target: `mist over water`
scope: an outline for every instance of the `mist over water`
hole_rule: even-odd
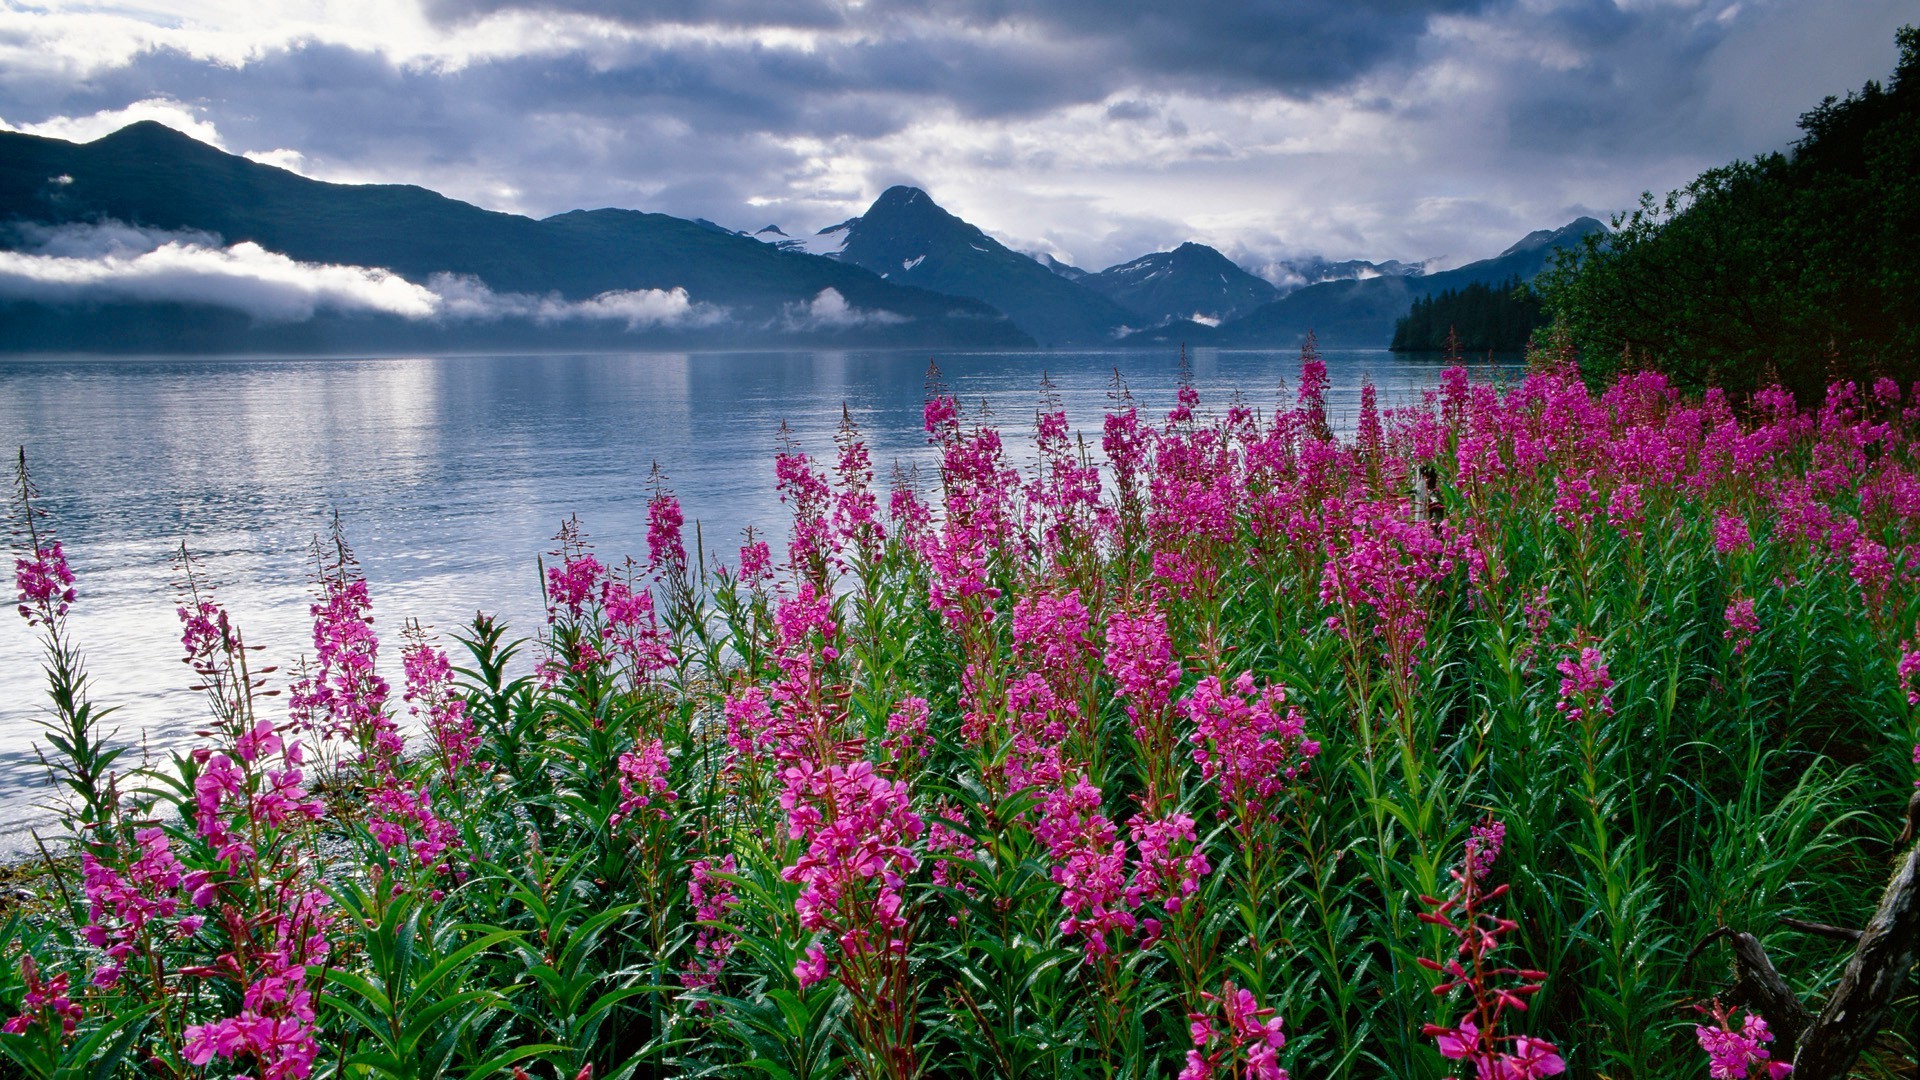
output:
[[[133,751],[123,763],[190,743],[207,716],[180,651],[172,559],[184,539],[264,663],[282,665],[274,685],[310,646],[311,544],[338,513],[370,584],[386,675],[398,686],[400,627],[415,618],[447,638],[483,609],[530,636],[543,621],[536,562],[565,517],[577,513],[603,562],[643,557],[648,476],[657,462],[685,508],[690,552],[698,520],[707,558],[733,563],[744,527],[754,524],[779,550],[786,531],[771,464],[784,436],[830,466],[843,403],[870,445],[883,492],[895,466],[918,473],[923,494],[937,485],[937,463],[920,426],[930,356],[924,352],[814,352],[283,360],[179,359],[0,359],[0,435],[8,452],[21,445],[78,581],[70,627],[87,656],[95,702],[118,709],[106,722]],[[970,416],[987,407],[1023,465],[1043,376],[1095,454],[1117,369],[1144,414],[1157,420],[1172,405],[1182,372],[1176,352],[957,353],[930,357]],[[35,756],[45,695],[36,640],[24,620],[8,613],[0,630],[0,852],[18,851],[50,816],[31,807],[51,794]],[[1235,391],[1264,415],[1297,383],[1298,351],[1199,351],[1188,358],[1204,411],[1224,409]],[[1334,426],[1351,428],[1363,375],[1378,386],[1383,408],[1410,402],[1437,383],[1442,361],[1372,350],[1327,350]]]

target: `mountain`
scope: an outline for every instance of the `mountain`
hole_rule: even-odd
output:
[[[1149,254],[1077,280],[1117,302],[1139,318],[1155,325],[1186,318],[1205,325],[1227,321],[1276,299],[1280,292],[1270,283],[1244,270],[1213,248],[1188,241],[1172,251]]]
[[[1139,324],[1140,318],[1084,284],[1056,274],[1027,255],[1012,251],[977,228],[938,206],[923,190],[897,185],[885,191],[865,213],[845,226],[847,237],[838,255],[840,261],[868,269],[888,280],[981,301],[1005,313],[1020,329],[1042,344],[1111,341],[1130,324]]]
[[[115,222],[144,229],[205,234],[214,246],[251,243],[302,263],[386,269],[418,286],[452,274],[514,299],[507,316],[464,324],[383,314],[321,313],[339,345],[395,341],[457,344],[525,341],[558,346],[631,343],[637,337],[720,344],[821,340],[870,344],[1019,345],[1028,338],[987,304],[884,280],[855,264],[783,250],[710,224],[626,209],[577,210],[541,220],[482,209],[416,186],[328,184],[220,151],[156,123],[144,121],[87,144],[0,132],[0,246],[22,249],[52,229]],[[0,294],[0,339],[6,348],[41,347],[162,347],[203,317],[206,326],[188,336],[192,348],[276,345],[309,348],[316,329],[262,326],[215,311],[221,304],[120,298],[76,312],[17,291]],[[633,292],[677,290],[704,318],[678,326],[608,317],[592,305]],[[562,311],[587,315],[538,323],[513,311]]]
[[[1078,282],[1092,276],[1091,272],[1057,259],[1049,253],[1030,253],[1032,257],[1044,267],[1059,276]]]
[[[1194,323],[1177,324],[1129,339],[1145,345],[1180,340],[1200,344],[1234,346],[1295,344],[1311,328],[1322,344],[1383,347],[1391,340],[1396,320],[1406,314],[1415,300],[1464,289],[1471,284],[1496,285],[1514,278],[1530,282],[1549,265],[1556,250],[1577,246],[1588,233],[1605,230],[1603,223],[1584,216],[1560,228],[1532,233],[1497,256],[1437,273],[1383,275],[1362,279],[1322,282],[1292,292],[1214,330]]]

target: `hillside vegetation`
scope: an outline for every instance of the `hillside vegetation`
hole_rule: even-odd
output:
[[[1842,99],[1829,98],[1800,118],[1802,137],[1788,150],[1714,168],[1661,200],[1650,194],[1605,237],[1593,236],[1545,277],[1544,290],[1554,323],[1578,347],[1585,369],[1601,379],[1618,370],[1649,366],[1667,372],[1683,385],[1749,392],[1777,378],[1799,393],[1816,392],[1831,379],[1920,376],[1920,265],[1913,248],[1920,233],[1920,30],[1910,26],[1899,31],[1900,63],[1885,87],[1874,81]]]

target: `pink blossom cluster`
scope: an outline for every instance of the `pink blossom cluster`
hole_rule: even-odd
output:
[[[47,546],[35,548],[29,553],[15,558],[16,582],[20,615],[33,625],[64,617],[75,597],[74,579],[59,541],[55,540]]]
[[[1714,519],[1714,545],[1717,552],[1727,555],[1752,550],[1753,542],[1746,519],[1740,514],[1729,511],[1718,511]]]
[[[870,563],[878,558],[886,536],[878,518],[878,503],[871,489],[873,470],[869,451],[848,411],[843,408],[842,424],[836,436],[838,455],[835,472],[837,482],[833,500],[832,525],[837,538]]]
[[[738,942],[738,937],[725,923],[739,901],[731,883],[714,874],[735,875],[738,871],[735,857],[728,853],[717,862],[703,858],[693,860],[689,867],[689,898],[698,926],[693,944],[693,957],[682,967],[681,982],[690,990],[709,990],[713,988]]]
[[[777,487],[781,501],[789,507],[793,525],[789,549],[789,564],[817,588],[824,588],[826,569],[829,561],[838,551],[838,539],[832,528],[831,517],[832,490],[825,477],[814,467],[806,454],[786,448],[776,456],[775,465]]]
[[[90,910],[90,922],[81,929],[81,937],[104,954],[105,960],[95,969],[93,984],[107,989],[117,984],[125,967],[156,920],[173,919],[181,911],[180,892],[184,888],[199,906],[210,900],[209,877],[204,871],[187,872],[171,849],[170,840],[162,829],[150,827],[135,832],[138,855],[126,866],[124,874],[100,860],[92,851],[82,852],[83,883]],[[179,918],[172,931],[180,937],[192,937],[204,922],[204,916],[196,914]]]
[[[1709,1076],[1716,1080],[1781,1080],[1793,1072],[1793,1064],[1772,1060],[1768,1046],[1775,1038],[1763,1017],[1749,1011],[1736,1029],[1732,1023],[1739,1010],[1725,1008],[1716,999],[1710,1008],[1700,1009],[1710,1014],[1713,1024],[1695,1025],[1696,1041],[1709,1058]]]
[[[64,971],[43,979],[32,954],[22,954],[20,961],[20,969],[26,992],[22,1012],[0,1025],[0,1032],[11,1035],[25,1034],[39,1024],[58,1025],[63,1036],[72,1036],[85,1010],[70,997],[70,976]]]
[[[1083,776],[1047,792],[1039,808],[1033,834],[1047,847],[1053,862],[1051,877],[1063,890],[1061,901],[1069,915],[1060,925],[1061,933],[1082,936],[1088,960],[1108,954],[1112,948],[1107,936],[1110,932],[1131,933],[1138,923],[1127,907],[1126,846],[1113,822],[1102,811],[1101,791]]]
[[[1463,868],[1469,877],[1476,881],[1486,880],[1504,845],[1506,830],[1504,822],[1490,818],[1471,827],[1465,850]]]
[[[803,843],[804,853],[781,872],[782,879],[802,886],[794,906],[803,928],[832,936],[845,956],[904,950],[904,878],[920,866],[914,847],[926,830],[923,820],[911,810],[907,784],[883,778],[865,761],[821,768],[803,760],[784,769],[780,803],[788,816],[788,836]],[[795,972],[803,987],[826,976],[825,953],[816,944]]]
[[[1288,1072],[1279,1066],[1277,1053],[1285,1044],[1281,1020],[1272,1008],[1261,1008],[1251,991],[1238,987],[1229,979],[1219,995],[1203,991],[1202,1001],[1218,1008],[1218,1016],[1210,1009],[1189,1014],[1189,1030],[1192,1044],[1177,1080],[1208,1080],[1221,1075],[1248,1080],[1288,1080]]]
[[[455,691],[452,666],[444,650],[421,641],[403,651],[405,686],[403,699],[410,704],[410,714],[424,722],[447,782],[452,784],[458,774],[468,766],[481,740],[467,711],[467,701]]]
[[[1581,646],[1578,655],[1562,659],[1555,667],[1563,676],[1559,689],[1559,702],[1555,708],[1571,721],[1579,722],[1597,712],[1600,717],[1611,716],[1615,709],[1607,692],[1614,684],[1601,651],[1593,645]]]
[[[1170,913],[1178,913],[1189,898],[1197,892],[1200,880],[1212,870],[1211,865],[1200,848],[1193,818],[1183,813],[1174,813],[1157,819],[1142,812],[1129,820],[1129,832],[1137,852],[1136,870],[1123,895],[1126,905],[1136,908],[1150,902],[1160,902]]]
[[[392,771],[404,750],[399,731],[385,708],[390,686],[376,671],[379,642],[374,630],[367,582],[342,567],[324,577],[322,599],[311,607],[316,670],[293,688],[297,719],[328,734],[346,739],[359,749],[363,766],[375,775]]]
[[[1215,675],[1202,678],[1181,702],[1181,709],[1195,729],[1191,737],[1193,760],[1200,766],[1202,779],[1219,785],[1222,816],[1235,816],[1243,821],[1270,820],[1277,816],[1277,801],[1319,752],[1319,742],[1305,738],[1304,718],[1298,706],[1288,706],[1286,687],[1268,682],[1256,687],[1252,672],[1242,672],[1228,690]]]
[[[753,742],[784,766],[804,761],[839,760],[850,747],[840,745],[845,714],[843,692],[831,683],[828,669],[840,659],[840,627],[834,616],[832,597],[816,591],[811,581],[803,583],[792,597],[783,598],[775,612],[776,646],[774,660],[781,674],[771,686],[771,711]]]
[[[1723,638],[1734,642],[1733,651],[1736,656],[1741,655],[1752,643],[1753,635],[1759,632],[1760,626],[1753,597],[1741,595],[1734,598],[1726,607],[1724,617],[1727,625],[1723,633]]]
[[[643,811],[654,820],[665,821],[668,817],[668,806],[679,798],[670,786],[668,776],[670,766],[663,739],[642,739],[634,751],[622,754],[618,760],[619,784],[621,799],[616,812],[609,820],[615,827]]]
[[[546,582],[549,622],[556,622],[564,611],[567,618],[580,619],[600,598],[601,587],[607,576],[607,569],[588,551],[568,552],[564,546],[558,554],[563,556],[560,565],[546,567]],[[567,533],[563,530],[562,537],[566,539]]]
[[[1916,684],[1916,676],[1920,676],[1920,646],[1912,641],[1902,642],[1900,658],[1897,663],[1897,670],[1900,686],[1906,690],[1909,705],[1920,705],[1920,684]]]
[[[324,893],[317,890],[295,890],[243,931],[235,951],[220,956],[212,973],[241,984],[240,1011],[235,1015],[185,1029],[186,1060],[203,1067],[217,1057],[233,1060],[252,1057],[260,1080],[307,1080],[319,1053],[312,981],[327,960],[330,948],[326,934],[332,919]]]
[[[367,793],[368,831],[383,850],[390,851],[404,846],[419,867],[436,867],[441,873],[451,869],[445,854],[459,844],[459,830],[436,813],[430,793],[417,787],[413,782],[387,778]]]
[[[933,745],[928,734],[929,704],[925,697],[911,696],[901,700],[887,717],[885,738],[881,741],[881,746],[897,778],[906,778],[915,773]]]
[[[1119,694],[1126,700],[1126,713],[1132,720],[1135,737],[1150,745],[1165,726],[1167,708],[1182,676],[1182,666],[1174,659],[1165,616],[1151,601],[1137,612],[1117,611],[1108,617],[1104,665]]]
[[[1100,511],[1101,480],[1099,467],[1076,456],[1065,411],[1043,410],[1036,417],[1036,448],[1039,457],[1038,474],[1026,489],[1026,527],[1039,535],[1041,550],[1057,559],[1072,539],[1092,539]]]
[[[645,588],[634,588],[622,581],[609,581],[603,589],[603,604],[606,620],[605,639],[627,663],[636,684],[645,683],[658,673],[670,670],[678,661],[667,636],[657,618],[652,594]]]
[[[298,740],[284,740],[269,721],[261,720],[235,740],[232,755],[199,747],[191,755],[202,768],[195,781],[195,824],[200,836],[214,848],[217,858],[236,874],[259,856],[251,841],[251,823],[274,828],[320,819],[325,812],[321,801],[308,798],[304,785],[303,750]]]
[[[648,501],[646,541],[648,553],[648,570],[669,576],[686,573],[688,561],[682,535],[684,516],[679,501],[670,489],[660,486]]]

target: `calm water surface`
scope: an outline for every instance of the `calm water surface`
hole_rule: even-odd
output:
[[[893,463],[928,476],[932,459],[919,424],[929,357],[925,352],[799,352],[291,360],[0,359],[0,441],[22,446],[78,580],[71,625],[90,662],[95,700],[114,707],[120,742],[156,751],[188,742],[206,714],[179,658],[171,556],[185,540],[266,662],[289,664],[310,648],[308,546],[338,512],[368,579],[396,684],[399,626],[414,618],[447,634],[484,609],[529,632],[541,620],[535,560],[566,516],[577,512],[604,562],[643,555],[648,474],[658,462],[692,522],[698,518],[709,555],[731,557],[747,524],[781,533],[771,464],[786,424],[799,447],[829,460],[843,404],[868,438],[883,487]],[[1116,369],[1148,412],[1165,412],[1181,377],[1177,355],[1129,351],[937,355],[946,385],[973,409],[985,401],[1019,451],[1047,376],[1076,427],[1097,435]],[[44,695],[36,642],[23,620],[6,615],[0,633],[0,850],[19,849],[28,826],[44,823],[45,774],[34,758]],[[1204,404],[1222,408],[1235,391],[1264,413],[1297,375],[1297,352],[1198,351],[1189,363]],[[1334,419],[1351,421],[1363,375],[1379,386],[1384,406],[1411,399],[1438,380],[1439,361],[1372,351],[1328,351]]]

